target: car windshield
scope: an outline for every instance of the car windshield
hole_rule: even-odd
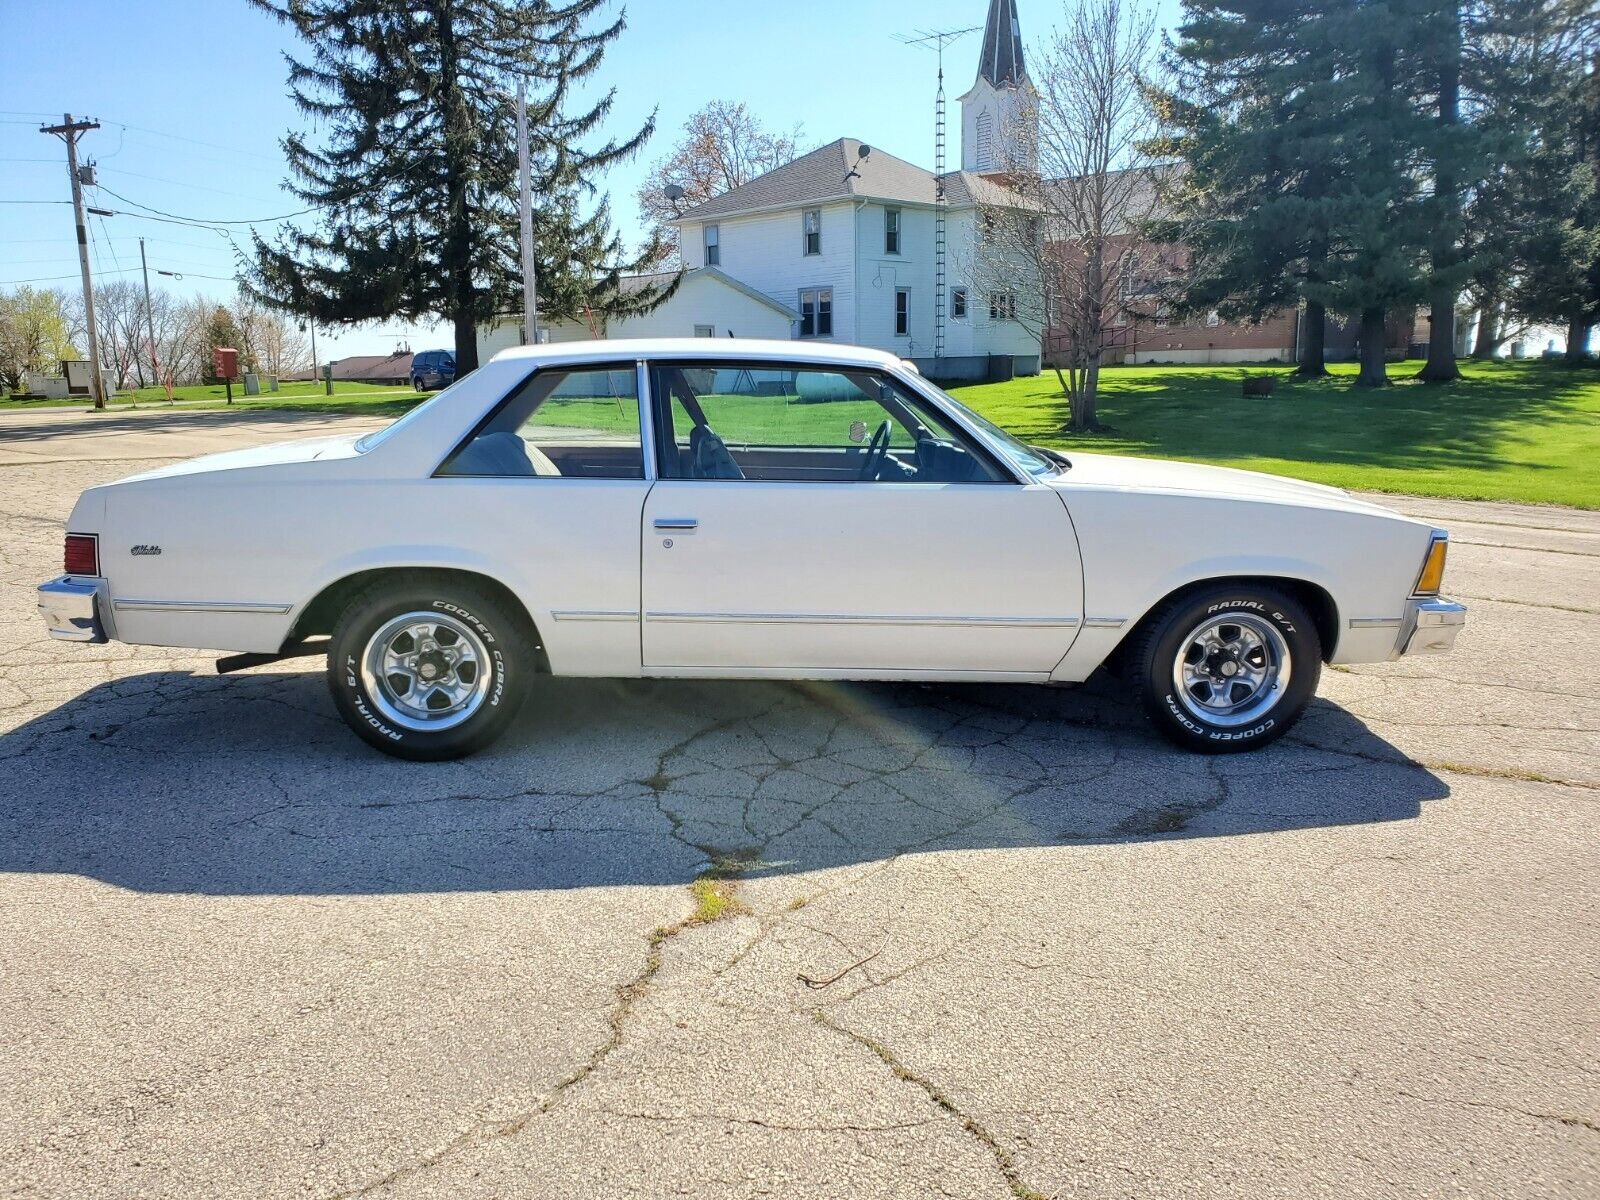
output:
[[[411,409],[389,425],[368,434],[357,440],[354,447],[358,453],[365,453],[380,445],[395,433],[401,430],[428,410],[451,395],[465,381],[464,377]]]
[[[1061,453],[1025,443],[960,402],[948,393],[931,384],[926,384],[937,392],[943,400],[964,417],[971,425],[979,428],[1005,449],[1017,464],[1035,478],[1047,478],[1056,476],[1071,468],[1070,460]]]

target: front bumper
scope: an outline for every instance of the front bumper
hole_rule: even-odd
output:
[[[1466,607],[1458,602],[1440,598],[1411,601],[1400,645],[1400,655],[1429,655],[1449,653],[1466,621]]]
[[[96,577],[62,576],[37,587],[38,608],[52,637],[62,640],[91,643],[105,643],[108,639],[104,619],[104,580]]]

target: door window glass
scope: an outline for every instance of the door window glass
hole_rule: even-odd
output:
[[[824,482],[981,483],[1004,481],[1006,476],[983,451],[918,398],[888,378],[874,372],[729,361],[659,364],[651,370],[663,478]]]
[[[577,369],[538,371],[517,388],[470,439],[453,453],[438,473],[446,476],[640,479],[644,478],[636,370],[632,364]]]

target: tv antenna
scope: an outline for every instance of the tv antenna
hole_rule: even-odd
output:
[[[947,141],[946,126],[946,96],[944,83],[943,56],[946,47],[968,34],[980,31],[980,26],[955,29],[935,30],[919,29],[898,39],[906,45],[934,51],[938,58],[938,82],[935,105],[935,287],[934,358],[944,357],[945,342],[947,243],[947,198],[945,182]]]

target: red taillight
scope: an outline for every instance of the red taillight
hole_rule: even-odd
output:
[[[99,575],[98,558],[98,541],[95,535],[69,534],[65,537],[64,570],[67,575],[94,576]]]

